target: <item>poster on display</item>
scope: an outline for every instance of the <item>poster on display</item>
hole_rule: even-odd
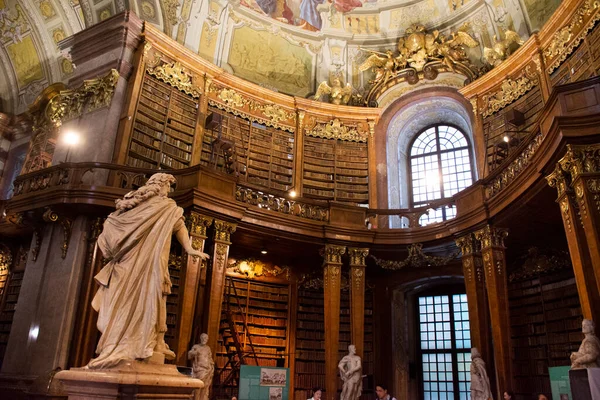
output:
[[[549,367],[549,374],[553,399],[562,400],[573,400],[570,387],[569,374],[570,366],[560,366],[558,367]]]
[[[288,400],[289,392],[289,368],[264,367],[243,365],[240,370],[240,375],[238,400]]]

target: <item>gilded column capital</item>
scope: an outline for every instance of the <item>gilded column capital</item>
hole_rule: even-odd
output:
[[[337,264],[342,265],[341,256],[346,252],[346,247],[344,246],[332,245],[328,244],[320,251],[320,255],[324,258],[324,264]]]
[[[236,231],[237,224],[224,221],[220,220],[214,220],[215,231],[214,235],[214,239],[217,241],[230,242],[230,235]]]
[[[213,218],[202,215],[192,211],[185,217],[187,227],[190,235],[197,236],[201,236],[206,238],[206,231],[208,227],[210,227],[213,222]]]
[[[374,138],[375,131],[375,127],[376,123],[375,120],[368,120],[369,133],[372,140],[372,138]]]
[[[482,243],[481,244],[482,250],[490,249],[494,247],[500,247],[504,248],[504,240],[508,235],[508,229],[493,227],[488,225],[485,227],[475,232],[475,238]]]
[[[562,168],[560,163],[557,163],[553,172],[546,176],[545,178],[547,182],[550,187],[555,187],[557,190],[559,198],[563,196],[569,189],[569,185],[568,178],[566,173]]]
[[[461,251],[462,257],[467,256],[482,252],[481,251],[481,247],[479,241],[475,238],[473,233],[469,233],[465,235],[456,239],[455,242],[457,246]]]
[[[366,267],[366,258],[369,254],[369,248],[354,248],[350,247],[346,250],[348,250],[348,254],[350,258],[350,263],[348,264],[352,267],[355,266],[362,267]]]
[[[574,145],[568,144],[565,156],[558,161],[563,170],[569,172],[571,175],[572,180],[574,180],[582,174],[585,173],[596,173],[600,172],[600,144],[586,145]]]

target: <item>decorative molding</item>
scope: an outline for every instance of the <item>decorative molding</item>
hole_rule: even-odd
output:
[[[529,64],[520,76],[514,79],[508,78],[503,81],[500,90],[488,95],[484,95],[482,98],[484,105],[483,110],[483,116],[486,117],[500,110],[518,99],[538,84],[539,78],[535,71],[534,72]]]
[[[289,281],[291,277],[291,270],[288,266],[282,267],[276,265],[272,266],[265,264],[263,261],[252,258],[248,259],[238,260],[233,264],[229,265],[227,271],[243,275],[251,279],[259,277],[278,277],[282,276]]]
[[[341,265],[342,263],[341,257],[346,251],[346,246],[341,246],[328,244],[320,250],[320,254],[324,259],[324,265],[331,265],[329,264]]]
[[[586,0],[571,18],[569,23],[555,33],[551,41],[544,51],[545,62],[547,66],[546,70],[549,75],[562,64],[566,59],[579,45],[584,39],[600,18],[600,14],[598,10],[600,7],[600,2],[596,0]],[[585,20],[588,17],[590,17],[586,23]]]
[[[230,235],[236,231],[237,224],[215,219],[214,222],[215,229],[214,236],[215,241],[230,242]]]
[[[149,66],[145,69],[149,74],[166,83],[195,98],[199,98],[202,94],[202,90],[194,84],[194,79],[191,74],[187,73],[183,65],[178,61],[171,63],[165,63],[154,66]]]
[[[481,242],[482,250],[487,250],[493,248],[504,248],[504,240],[508,235],[508,230],[501,228],[493,227],[487,224],[484,228],[477,231],[474,233],[476,239]]]
[[[62,91],[56,96],[49,101],[46,110],[47,117],[55,126],[60,126],[64,121],[76,118],[84,114],[85,111],[90,112],[110,105],[114,92],[116,86],[120,76],[118,70],[112,69],[107,75],[101,78],[89,80],[85,80],[79,88],[72,90],[66,90]],[[87,106],[87,110],[83,109]]]
[[[72,225],[73,221],[71,219],[64,216],[60,216],[50,208],[46,208],[44,212],[42,217],[43,221],[50,223],[56,222],[60,223],[63,230],[63,242],[61,246],[61,256],[64,260],[66,257],[70,241],[72,230]]]
[[[185,217],[185,221],[190,235],[195,236],[202,236],[205,240],[207,236],[206,233],[207,228],[211,226],[213,222],[213,218],[202,215],[192,211]]]
[[[558,198],[561,198],[566,192],[570,191],[568,178],[566,172],[561,167],[560,163],[557,163],[554,170],[551,174],[547,175],[545,179],[550,187],[556,187],[558,194]]]
[[[412,268],[435,267],[443,266],[448,264],[458,256],[458,252],[445,257],[428,256],[422,252],[422,244],[417,243],[409,246],[408,249],[408,255],[406,259],[402,261],[383,260],[371,255],[370,256],[380,268],[391,270],[399,270],[405,268]]]
[[[459,238],[455,240],[456,245],[460,248],[462,257],[469,256],[480,252],[479,244],[477,240],[473,237],[474,236],[470,233],[466,235]]]
[[[568,144],[566,154],[558,161],[563,170],[570,173],[572,181],[575,181],[581,174],[588,173],[600,173],[600,144],[586,145],[574,145]]]
[[[241,186],[237,186],[236,191],[236,200],[248,204],[254,205],[260,208],[269,210],[285,214],[318,221],[329,222],[329,208],[322,206],[308,204],[295,201],[284,198]]]
[[[531,140],[530,142],[521,153],[488,184],[486,186],[486,199],[491,199],[507,188],[522,171],[529,166],[532,158],[539,148],[543,139],[542,133],[538,132]]]
[[[223,243],[218,242],[214,244],[216,245],[215,253],[214,266],[217,271],[222,271],[225,267],[228,245]]]
[[[328,139],[334,139],[346,141],[362,142],[363,143],[367,142],[369,135],[368,131],[360,131],[355,127],[349,127],[345,125],[337,118],[336,118],[326,123],[314,123],[312,127],[305,128],[305,134],[309,136],[318,137]]]
[[[351,267],[355,266],[359,266],[363,267],[366,266],[366,258],[369,254],[369,248],[356,248],[350,247],[347,249],[350,260],[349,264]]]

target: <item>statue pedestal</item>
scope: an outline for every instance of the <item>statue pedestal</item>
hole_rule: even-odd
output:
[[[569,377],[573,399],[580,400],[600,400],[600,368],[590,368],[586,369],[569,370]]]
[[[175,365],[155,364],[137,361],[122,361],[119,365],[110,369],[96,370],[80,368],[75,368],[57,373],[55,377],[62,382],[69,400],[96,400],[149,398],[172,399],[193,399],[196,390],[203,388],[204,384],[201,380],[192,378],[179,373]]]

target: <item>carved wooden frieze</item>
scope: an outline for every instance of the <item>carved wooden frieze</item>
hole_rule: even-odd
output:
[[[337,118],[334,119],[327,122],[320,122],[315,118],[310,116],[307,119],[304,131],[306,135],[328,139],[334,139],[346,141],[363,142],[367,142],[371,131],[368,123],[364,122],[346,123]]]
[[[505,79],[502,83],[499,90],[482,96],[483,106],[481,110],[484,117],[486,117],[500,110],[518,99],[538,84],[539,80],[536,67],[532,64],[524,68],[523,72],[516,77]]]

